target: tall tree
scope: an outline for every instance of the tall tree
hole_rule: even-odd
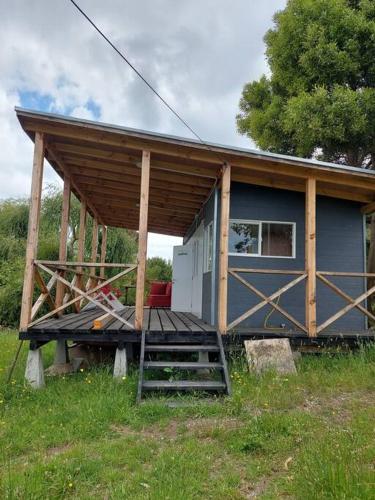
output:
[[[258,147],[269,151],[319,159],[371,169],[375,169],[375,0],[289,0],[285,9],[275,14],[273,28],[265,34],[266,53],[271,74],[245,85],[240,102],[240,112],[237,116],[238,130],[255,141]],[[373,231],[369,257],[369,268],[375,272],[375,220],[373,216]]]

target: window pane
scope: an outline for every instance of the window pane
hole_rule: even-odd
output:
[[[229,252],[234,253],[258,254],[259,230],[259,225],[246,223],[230,222],[229,241]]]
[[[271,223],[262,223],[262,255],[269,256],[280,256],[293,257],[293,225],[289,224]]]

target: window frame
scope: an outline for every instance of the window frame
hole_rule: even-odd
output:
[[[214,226],[212,220],[204,229],[204,273],[212,272],[213,260],[214,256],[213,255],[214,248],[213,241],[214,236],[213,231]],[[209,260],[209,250],[211,247],[211,260]],[[209,237],[211,234],[211,246],[210,244]]]
[[[234,252],[230,252],[228,248],[228,256],[245,257],[275,258],[278,259],[296,259],[296,222],[273,220],[257,220],[241,219],[235,218],[237,219],[229,219],[229,229],[232,223],[249,224],[258,225],[259,230],[258,239],[258,253],[251,253],[253,254]],[[292,226],[292,256],[267,255],[262,255],[261,251],[262,247],[262,224],[283,224]],[[228,239],[228,246],[229,248],[229,237]]]

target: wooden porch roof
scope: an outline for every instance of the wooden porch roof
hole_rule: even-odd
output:
[[[68,117],[16,108],[16,114],[25,132],[34,140],[35,132],[41,132],[45,134],[47,160],[61,177],[70,176],[73,191],[78,198],[86,201],[90,212],[101,224],[137,230],[139,221],[139,204],[142,150],[149,150],[151,154],[151,167],[148,229],[152,232],[180,236],[184,236],[203,206],[220,177],[223,163],[228,162],[232,167],[231,180],[246,183],[305,192],[305,180],[312,176],[316,178],[318,194],[356,201],[366,204],[375,201],[375,173],[362,169],[244,149],[232,148],[213,144],[203,145],[197,141]]]

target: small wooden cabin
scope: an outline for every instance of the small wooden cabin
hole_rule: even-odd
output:
[[[30,216],[20,330],[20,338],[31,341],[34,348],[50,340],[84,340],[119,343],[139,342],[141,330],[155,334],[185,334],[218,331],[223,335],[230,333],[247,338],[286,337],[317,341],[339,335],[369,337],[368,321],[375,321],[375,316],[366,309],[366,299],[375,291],[375,287],[367,288],[367,278],[374,277],[366,272],[365,215],[375,210],[375,172],[351,167],[251,150],[201,143],[193,140],[17,108],[16,113],[22,127],[35,144],[32,177]],[[144,307],[145,274],[148,232],[184,237],[183,244],[174,248],[172,310],[150,310]],[[59,261],[49,262],[36,259],[44,158],[64,180],[64,188]],[[105,263],[106,226],[122,227],[137,230],[139,247],[137,263]],[[97,302],[95,296],[103,285],[130,273],[137,273],[136,304],[119,312]],[[68,262],[66,250],[70,195],[72,191],[82,203],[77,262]],[[91,262],[83,262],[85,223],[88,213],[94,220]],[[111,266],[120,270],[114,278],[106,279],[106,271]],[[47,301],[52,311],[40,316],[40,306]],[[85,302],[92,303],[98,308],[89,312],[80,309]],[[102,231],[101,255],[97,256],[98,231]],[[75,307],[75,313],[61,314],[69,307]],[[37,285],[41,292],[36,299],[34,289]]]

